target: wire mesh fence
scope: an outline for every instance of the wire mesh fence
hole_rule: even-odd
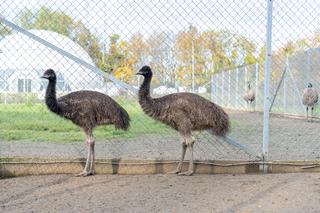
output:
[[[154,76],[151,87],[152,97],[158,97],[177,92],[192,92],[211,100],[224,108],[230,116],[232,128],[229,135],[230,141],[224,141],[205,132],[195,132],[195,157],[199,160],[257,160],[261,152],[263,136],[263,119],[266,48],[267,1],[234,1],[230,0],[214,1],[97,1],[20,1],[12,0],[1,3],[0,8],[1,19],[0,28],[0,144],[2,158],[11,157],[45,158],[53,160],[62,157],[79,158],[85,156],[84,136],[80,128],[48,111],[44,103],[47,81],[40,78],[44,71],[51,67],[57,74],[57,83],[56,88],[58,97],[79,90],[94,90],[109,95],[128,111],[131,118],[131,127],[128,132],[119,131],[110,126],[97,128],[94,133],[97,140],[97,158],[152,159],[172,160],[180,158],[181,140],[177,132],[165,125],[155,121],[144,114],[138,103],[137,92],[143,80],[134,74],[146,63],[152,67]],[[305,122],[305,107],[302,103],[302,96],[307,83],[311,82],[314,88],[319,89],[319,37],[318,28],[319,6],[316,2],[307,1],[302,4],[294,1],[278,1],[274,2],[272,53],[272,75],[270,89],[270,159],[283,160],[306,159],[316,159],[319,155],[317,141],[319,135],[315,132],[319,126],[319,109],[314,110],[314,122]],[[255,99],[247,101],[243,99],[251,89]]]

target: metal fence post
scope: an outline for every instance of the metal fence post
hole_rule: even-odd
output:
[[[225,92],[224,85],[225,72],[222,72],[221,79],[222,77],[221,84],[221,89],[222,87],[221,96],[222,104],[225,105],[225,101],[224,96]]]
[[[235,98],[236,102],[235,107],[237,108],[238,107],[238,103],[239,89],[239,70],[237,67],[236,72],[236,97]]]
[[[271,66],[271,60],[272,30],[272,10],[273,0],[268,0],[267,5],[267,27],[266,40],[266,54],[265,69],[264,90],[264,104],[263,125],[263,140],[262,153],[262,157],[264,161],[268,160],[268,156],[269,136],[269,120],[270,92],[270,88]],[[263,165],[263,171],[266,172],[268,171],[268,167],[265,165]]]
[[[194,94],[195,90],[195,66],[194,51],[194,41],[192,38],[192,91]]]
[[[288,72],[285,72],[283,82],[283,105],[284,111],[286,111],[287,105],[287,73]],[[286,71],[287,71],[288,67],[289,69],[289,63],[288,54],[286,57],[286,69],[285,67]]]
[[[255,110],[257,110],[258,106],[258,102],[259,94],[258,96],[259,90],[259,65],[257,62],[255,65]]]
[[[248,81],[249,81],[248,76],[248,71],[246,66],[245,65],[244,70],[245,75],[244,78],[245,79],[244,86],[244,91],[246,92],[247,91]],[[246,110],[248,110],[248,102],[244,102],[246,103]]]
[[[231,72],[229,69],[228,74],[228,106],[231,106],[231,102],[230,104],[231,100]]]
[[[210,97],[212,102],[214,102],[214,93],[213,95],[214,91],[214,86],[213,77],[213,73],[211,76],[211,97]]]

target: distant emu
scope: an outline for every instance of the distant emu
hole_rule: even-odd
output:
[[[251,105],[252,110],[254,109],[252,105],[252,104],[255,100],[255,94],[253,90],[252,91],[250,82],[248,82],[247,89],[247,90],[244,95],[244,97],[243,97],[246,102]]]
[[[311,83],[308,83],[308,87],[304,89],[302,100],[303,104],[306,106],[307,120],[308,121],[309,121],[308,116],[308,108],[311,107],[311,120],[310,120],[312,123],[312,119],[314,107],[315,105],[318,101],[318,93],[316,89],[315,89]]]
[[[176,93],[157,98],[151,98],[150,93],[150,84],[153,75],[150,66],[143,66],[137,74],[144,76],[144,80],[139,90],[139,102],[144,112],[149,116],[170,126],[179,132],[183,139],[182,146],[182,155],[176,170],[171,173],[182,175],[191,175],[194,173],[193,154],[193,147],[194,141],[192,137],[192,130],[211,130],[213,134],[224,137],[229,130],[229,118],[222,108],[200,96],[190,93]],[[185,172],[181,172],[183,162],[187,148],[189,149],[191,156],[190,155],[189,169]]]
[[[94,165],[95,155],[94,150],[95,140],[93,134],[94,126],[103,125],[114,124],[116,129],[128,130],[130,119],[128,113],[110,97],[101,93],[93,91],[77,91],[61,97],[57,99],[56,96],[56,73],[51,69],[47,69],[41,77],[50,80],[46,91],[45,102],[50,111],[60,116],[70,120],[75,124],[82,128],[86,136],[86,141],[88,148],[88,154],[84,170],[76,176],[83,176],[94,175]]]

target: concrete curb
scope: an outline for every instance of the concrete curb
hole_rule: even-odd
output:
[[[320,172],[320,161],[273,161],[262,163],[264,162],[246,161],[229,161],[195,161],[195,174],[236,174],[259,173],[263,173],[263,166],[267,168],[268,173],[282,173],[305,172]],[[44,159],[12,158],[0,158],[0,177],[12,177],[36,175],[65,174],[75,174],[81,172],[85,163],[85,159]],[[176,168],[178,161],[158,160],[136,160],[114,159],[97,159],[96,161],[95,168],[96,174],[112,174],[131,175],[154,174],[163,174],[172,171]],[[188,162],[186,161],[183,166],[183,170],[187,170],[188,166]]]
[[[81,172],[83,169],[85,164],[85,160],[73,159],[38,159],[8,158],[6,159],[0,159],[0,173],[2,177],[13,177],[33,175],[65,174],[75,174]],[[115,159],[101,160],[96,160],[95,168],[96,174],[120,174],[124,175],[159,174],[163,174],[172,171],[176,168],[178,161],[150,160],[133,160]],[[204,161],[206,162],[195,161],[195,174],[241,174],[259,172],[259,165],[254,162],[232,161]],[[187,170],[188,166],[188,162],[184,162],[183,170]]]

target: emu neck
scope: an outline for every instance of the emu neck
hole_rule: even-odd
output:
[[[56,91],[55,86],[56,88],[56,82],[51,80],[50,80],[46,91],[45,100],[47,106],[52,112],[57,113],[59,114],[60,112],[57,101],[56,96]]]
[[[145,77],[143,82],[139,90],[139,102],[144,103],[146,104],[151,102],[150,90],[150,86],[152,77],[152,75]]]

